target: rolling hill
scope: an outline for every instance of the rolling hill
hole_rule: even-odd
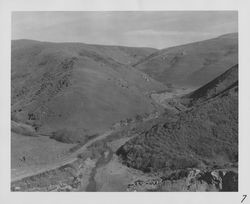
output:
[[[189,99],[191,104],[199,103],[213,98],[223,93],[235,86],[238,86],[238,65],[236,65],[232,67],[224,73],[218,77],[202,87],[184,97]]]
[[[117,154],[122,158],[124,163],[129,166],[146,172],[151,171],[184,169],[193,167],[200,168],[217,166],[217,168],[229,164],[238,163],[238,73],[238,65],[236,65],[208,84],[202,87],[190,95],[190,99],[201,97],[201,101],[197,100],[194,106],[192,106],[187,110],[176,115],[176,119],[166,117],[165,121],[159,123],[143,134],[132,139],[118,149]],[[210,96],[204,100],[203,94]]]
[[[207,83],[224,72],[229,68],[238,63],[238,33],[231,33],[233,34],[228,34],[204,41],[196,42],[169,48],[157,51],[134,64],[134,67],[146,73],[153,78],[167,85],[173,84],[172,85],[184,87],[195,87],[197,88]]]
[[[150,54],[156,50],[149,48],[128,48],[130,47],[92,45],[77,43],[56,43],[42,42],[27,40],[17,40],[12,42],[11,65],[11,114],[12,120],[32,125],[39,132],[47,133],[56,132],[66,132],[69,137],[72,137],[71,142],[76,142],[84,136],[89,136],[104,131],[114,123],[125,118],[134,117],[138,114],[148,113],[155,110],[155,106],[147,94],[152,91],[159,91],[165,88],[162,84],[150,78],[145,74],[128,65]]]

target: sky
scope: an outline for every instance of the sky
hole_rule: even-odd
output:
[[[227,33],[238,32],[238,13],[235,11],[117,11],[113,12],[101,11],[69,11],[59,12],[48,11],[46,12],[12,12],[12,39],[28,39],[53,42],[79,42],[91,44],[118,45],[140,47],[152,47],[160,49],[183,44],[207,39],[219,36]]]

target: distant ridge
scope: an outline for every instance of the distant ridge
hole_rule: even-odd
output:
[[[148,56],[140,60],[132,66],[146,73],[153,78],[165,84],[171,84],[184,87],[195,87],[197,88],[207,83],[224,72],[230,67],[238,63],[238,33],[230,33],[211,39],[168,48],[157,51]]]
[[[46,43],[63,44],[79,44],[93,46],[107,47],[111,47],[125,49],[136,49],[140,50],[145,49],[151,50],[153,52],[158,51],[156,50],[160,50],[159,49],[151,47],[144,46],[140,47],[136,47],[120,45],[108,45],[100,44],[96,44],[81,42],[60,42],[44,41],[28,39],[12,39],[11,42],[24,42],[29,43],[27,42],[40,43]]]

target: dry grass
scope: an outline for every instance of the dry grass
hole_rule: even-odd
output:
[[[141,48],[127,48],[111,46],[99,46],[76,43],[45,43],[34,41],[21,40],[12,42],[12,55],[11,92],[12,108],[11,113],[13,117],[25,123],[29,122],[38,127],[38,131],[49,132],[65,129],[66,132],[74,130],[74,136],[77,137],[96,134],[104,131],[118,121],[146,113],[152,112],[155,108],[152,104],[152,100],[145,96],[148,92],[154,91],[159,91],[165,88],[162,84],[153,80],[145,81],[144,74],[126,64],[128,61],[132,62],[151,53],[155,49]]]
[[[26,171],[32,170],[32,167],[37,167],[52,164],[67,153],[74,145],[72,144],[67,144],[61,143],[44,136],[35,137],[31,137],[25,136],[12,132],[11,137],[11,166],[13,174],[18,175],[18,171]]]
[[[229,68],[233,66],[238,63],[238,34],[229,34],[227,35],[212,39],[169,48],[163,49],[149,57],[146,58],[137,63],[136,68],[143,71],[153,78],[166,84],[166,85],[170,83],[174,85],[188,86],[193,87],[199,87],[207,83],[224,72]]]

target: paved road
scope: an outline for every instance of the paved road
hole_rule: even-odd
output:
[[[17,181],[23,179],[23,178],[32,176],[48,171],[55,169],[56,169],[67,164],[69,164],[77,160],[77,155],[85,151],[87,148],[89,146],[95,142],[99,140],[100,140],[104,139],[112,133],[116,131],[113,130],[108,130],[110,131],[107,131],[101,135],[89,141],[79,149],[74,152],[71,154],[61,158],[55,163],[49,165],[34,167],[27,170],[28,169],[23,170],[13,169],[11,171],[11,182]]]

